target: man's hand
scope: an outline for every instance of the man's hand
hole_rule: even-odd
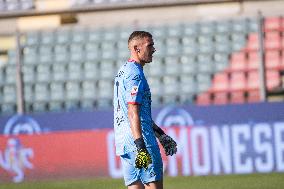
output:
[[[137,155],[135,161],[135,167],[140,169],[143,168],[147,169],[149,164],[153,163],[152,162],[151,156],[150,155],[146,148],[144,141],[141,136],[141,138],[136,139],[134,142],[137,148]]]
[[[174,153],[175,155],[177,151],[177,145],[175,141],[169,136],[165,134],[162,135],[158,137],[158,138],[165,151],[167,156],[170,155],[171,157]]]
[[[143,168],[147,169],[149,164],[153,163],[152,162],[151,156],[150,155],[147,150],[148,149],[143,148],[141,149],[139,149],[135,160],[135,167],[140,169]]]

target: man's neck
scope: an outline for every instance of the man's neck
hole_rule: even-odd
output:
[[[145,64],[146,63],[142,63],[139,59],[138,57],[132,56],[129,58],[129,61],[132,61],[130,62],[134,61],[139,64],[143,67]]]

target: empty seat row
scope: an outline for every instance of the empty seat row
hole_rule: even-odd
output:
[[[260,84],[260,79],[259,72],[257,71],[252,71],[247,73],[241,72],[234,72],[230,73],[230,75],[225,72],[219,73],[215,75],[212,81],[212,86],[210,90],[211,92],[230,91],[242,91],[255,90],[260,88],[261,82]],[[281,86],[281,78],[278,70],[267,70],[265,79],[267,88],[269,90],[271,90]]]
[[[230,67],[229,69],[233,71],[245,71],[253,69],[258,69],[260,65],[261,59],[259,52],[255,51],[250,51],[249,53],[242,51],[234,53],[231,56],[230,63]],[[277,69],[281,70],[284,69],[284,49],[282,50],[266,50],[264,56],[265,67],[268,69]]]
[[[35,5],[34,0],[0,0],[0,12],[5,11],[5,12],[12,11],[29,10],[34,9]]]
[[[218,92],[214,93],[206,92],[202,93],[196,97],[196,104],[199,105],[217,105],[234,104],[251,103],[258,102],[261,100],[260,95],[260,91],[258,90],[251,90],[247,91],[243,91],[225,92]]]
[[[145,27],[141,26],[134,28],[128,27],[104,28],[71,28],[67,27],[54,30],[48,30],[29,32],[24,35],[25,42],[24,44],[29,46],[42,44],[46,45],[55,44],[86,43],[87,42],[100,42],[125,40],[129,37],[130,33],[134,30],[145,30],[151,32],[155,39],[159,40],[163,39],[174,38],[180,38],[181,36],[188,37],[196,38],[198,42],[201,41],[208,36],[209,39],[218,41],[223,40],[229,40],[237,42],[241,39],[244,39],[246,34],[249,32],[256,32],[258,24],[256,20],[250,19],[239,19],[241,20],[218,21],[214,22],[196,23],[180,23],[171,25],[149,26],[151,25]]]

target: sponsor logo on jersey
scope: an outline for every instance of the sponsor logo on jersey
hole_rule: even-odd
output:
[[[131,96],[133,96],[137,95],[138,90],[138,86],[133,86],[131,92]]]

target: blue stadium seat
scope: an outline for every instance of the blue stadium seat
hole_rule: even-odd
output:
[[[35,96],[34,94],[35,99],[34,97],[35,102],[45,102],[47,103],[50,99],[50,95],[49,84],[47,83],[36,83],[34,86],[34,92]]]
[[[34,102],[34,101],[35,97],[34,99],[35,93],[33,88],[33,84],[25,84],[24,87],[24,99],[26,103],[30,103]]]
[[[39,47],[39,56],[36,62],[37,63],[49,64],[53,62],[54,58],[54,56],[53,47],[50,45],[43,45]]]
[[[199,73],[201,74],[197,74],[196,77],[197,81],[196,79],[197,83],[197,89],[198,93],[203,92],[209,89],[211,85],[211,75],[207,74],[205,74]]]
[[[165,66],[165,74],[168,75],[179,75],[181,71],[181,66],[179,61],[179,57],[177,56],[168,56],[164,58]]]
[[[167,34],[167,36],[172,37],[180,38],[183,34],[183,25],[181,23],[177,23],[177,24],[168,25]]]
[[[164,67],[162,59],[160,58],[155,57],[155,54],[152,62],[151,64],[150,62],[150,64],[146,66],[147,71],[145,70],[150,76],[159,76],[164,75]]]
[[[52,64],[52,80],[57,81],[66,81],[68,79],[67,74],[66,64],[62,63],[58,62],[60,63],[56,63]]]
[[[1,103],[0,105],[1,115],[11,115],[15,113],[16,111],[16,104],[14,103]]]
[[[86,42],[87,42],[88,34],[88,30],[85,28],[74,28],[71,33],[71,35],[72,43],[83,44]]]
[[[211,35],[216,32],[216,23],[213,21],[209,22],[201,22],[200,25],[200,33],[203,35]]]
[[[64,83],[62,82],[54,82],[50,83],[50,98],[51,102],[63,102],[65,100],[66,96],[65,92],[66,92],[64,87]]]
[[[195,56],[193,55],[187,55],[189,56],[184,55],[180,57],[181,71],[182,74],[192,74],[196,73],[197,67],[197,61]]]
[[[236,19],[231,21],[233,21],[233,23],[232,28],[233,32],[240,33],[246,33],[249,29],[247,20],[243,19]]]
[[[148,76],[147,81],[151,89],[151,92],[152,96],[157,97],[159,97],[163,95],[163,91],[164,91],[163,85],[161,79],[161,77],[149,77]]]
[[[100,99],[104,99],[111,100],[113,97],[113,85],[112,81],[113,81],[112,79],[106,80],[108,79],[101,79],[99,80],[98,81],[98,98]]]
[[[197,89],[197,82],[194,76],[195,75],[184,74],[180,76],[180,83],[179,81],[180,88],[179,86],[180,90],[180,94],[183,94],[192,96],[198,92]]]
[[[197,41],[197,37],[196,39],[194,35],[193,37],[191,36],[183,36],[181,39],[182,50],[181,51],[183,55],[188,54],[195,54],[199,53],[200,50],[199,45]]]
[[[91,80],[86,80],[82,82],[82,101],[89,100],[95,100],[97,97],[97,93],[96,82]]]
[[[16,55],[16,51],[13,49],[9,49],[8,52],[8,62],[6,63],[13,65],[15,65],[17,61]]]
[[[34,83],[36,81],[35,66],[31,65],[26,65],[22,67],[23,79],[24,82],[27,83]]]
[[[91,42],[93,43],[88,42],[90,43],[86,43],[85,46],[85,51],[86,49],[85,55],[85,59],[88,61],[98,61],[101,57],[101,49],[99,47],[99,43]]]
[[[39,82],[47,82],[51,80],[52,79],[51,75],[52,77],[51,68],[50,70],[50,65],[48,64],[38,64],[36,67],[36,81]]]
[[[126,39],[122,40],[117,41],[118,57],[119,59],[123,59],[124,57],[125,61],[129,56],[130,52],[129,53],[127,41]]]
[[[55,34],[54,30],[45,30],[41,31],[41,39],[40,41],[41,45],[54,45],[56,43],[55,38]]]
[[[231,20],[226,20],[222,21],[218,21],[216,24],[216,32],[220,34],[222,33],[227,34],[231,32],[232,30],[232,26],[233,24]]]
[[[3,86],[3,101],[4,105],[6,103],[14,103],[15,105],[17,97],[16,96],[16,85],[14,84],[15,85],[9,84],[10,85],[5,84],[7,85]]]
[[[98,66],[98,62],[90,62],[88,61],[83,63],[83,70],[84,74],[83,78],[88,80],[97,79],[100,77],[100,72]]]
[[[23,49],[23,54],[24,58],[23,60],[24,64],[37,64],[38,62],[39,57],[38,54],[38,46],[28,46]],[[16,53],[14,56],[16,57]]]
[[[166,95],[172,96],[176,94],[179,89],[179,85],[178,85],[179,83],[178,76],[172,76],[164,75],[162,79],[163,83],[163,87],[164,95],[168,96]]]
[[[202,53],[209,53],[214,52],[214,46],[213,39],[213,35],[199,35],[197,38],[198,43],[199,47],[199,51]]]
[[[172,38],[168,38],[165,40],[166,50],[166,54],[169,56],[174,55],[172,56],[176,55],[179,55],[181,52],[182,45],[181,47],[180,39],[176,37],[170,37]]]
[[[52,101],[48,103],[48,111],[55,112],[60,112],[64,111],[63,105],[63,101]]]
[[[114,78],[115,75],[117,70],[116,71],[116,66],[114,65],[114,61],[110,60],[101,60],[100,64],[99,65],[99,69],[100,77],[104,79],[110,79]]]
[[[58,29],[55,32],[55,36],[56,42],[58,45],[69,44],[71,41],[71,29],[66,27],[66,28],[63,27]]]
[[[229,66],[229,55],[225,53],[217,53],[219,52],[213,54],[213,58],[215,66],[214,65],[215,71],[215,72],[219,72],[224,70],[225,69]]]
[[[101,53],[102,59],[111,59],[115,60],[117,57],[116,43],[113,39],[113,41],[105,41],[102,43],[101,44]]]
[[[16,66],[14,65],[9,65],[5,66],[5,83],[10,84],[15,84],[16,82]]]
[[[32,107],[31,107],[34,113],[35,112],[39,112],[37,113],[41,112],[42,113],[48,111],[47,105],[48,107],[47,102],[37,101],[35,102],[33,102]]]
[[[74,44],[70,45],[70,61],[84,61],[86,56],[85,53],[84,47],[83,44]]]
[[[38,45],[40,42],[40,32],[36,31],[31,31],[25,34],[25,45],[29,46]]]
[[[81,92],[82,92],[81,90],[80,83],[75,81],[69,81],[65,83],[66,96],[66,100],[78,100],[78,101],[80,100]]]
[[[103,30],[99,29],[91,29],[91,27],[88,31],[87,37],[87,41],[91,43],[95,43],[103,41],[102,40]]]
[[[198,23],[185,23],[183,26],[183,32],[184,36],[196,36],[200,34],[200,24]]]
[[[214,65],[213,58],[211,54],[199,54],[197,57],[197,72],[201,73],[205,73],[209,74],[214,73]]]
[[[232,50],[234,51],[238,51],[245,47],[246,43],[247,43],[246,34],[242,33],[231,33],[230,35],[232,46]]]
[[[69,51],[68,50],[68,45],[61,44],[57,44],[59,45],[54,46],[54,60],[57,62],[65,62],[69,61],[70,55]]]
[[[67,68],[68,78],[70,80],[83,80],[83,77],[82,76],[84,75],[83,68],[83,63],[79,62],[69,62],[71,63],[67,64]]]

